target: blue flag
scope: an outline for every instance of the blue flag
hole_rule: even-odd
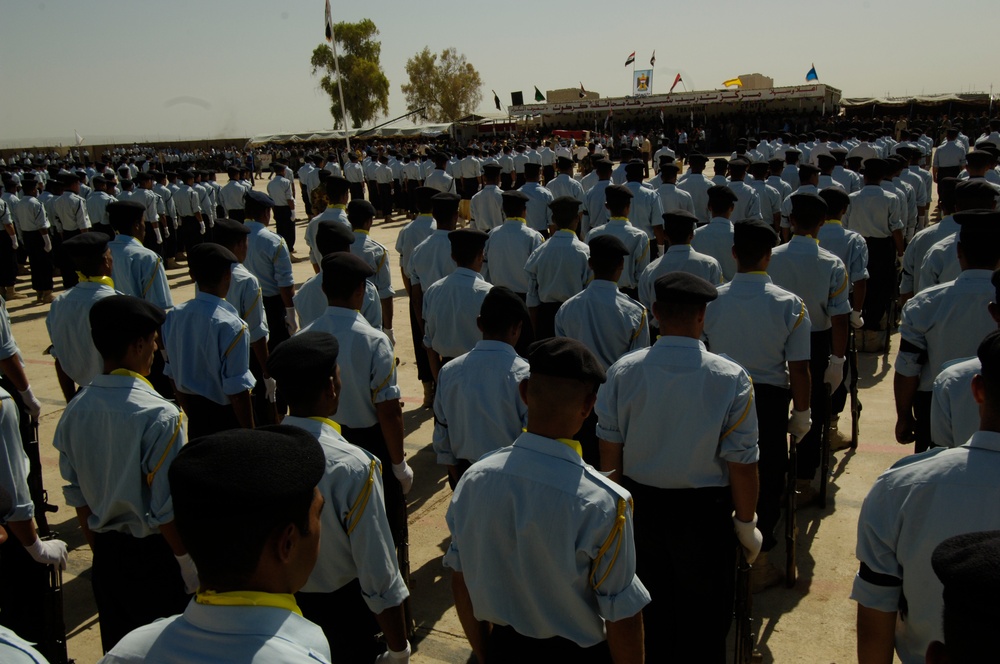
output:
[[[811,69],[807,72],[805,80],[808,82],[811,81],[818,81],[818,76],[814,65],[812,65]]]

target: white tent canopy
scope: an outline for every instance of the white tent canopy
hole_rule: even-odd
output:
[[[351,138],[359,137],[363,139],[373,138],[410,137],[425,137],[432,138],[449,133],[452,127],[451,123],[444,124],[434,124],[403,126],[385,126],[374,130],[354,129],[350,130],[349,134]],[[331,130],[314,132],[310,131],[291,134],[273,134],[253,136],[249,141],[249,145],[258,145],[272,143],[303,143],[308,142],[344,140],[348,133],[343,130]]]

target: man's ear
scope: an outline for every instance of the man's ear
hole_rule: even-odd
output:
[[[289,523],[279,534],[275,545],[277,558],[283,563],[288,563],[292,558],[294,547],[300,535],[297,526],[293,523]]]

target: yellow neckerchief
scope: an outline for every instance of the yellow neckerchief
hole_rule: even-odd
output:
[[[303,615],[292,594],[269,593],[256,591],[235,591],[220,593],[209,590],[196,593],[195,600],[199,604],[219,606],[251,606],[281,608],[301,616]]]
[[[309,416],[308,419],[323,423],[329,426],[335,430],[338,434],[341,433],[341,426],[337,423],[331,419],[317,416]]]
[[[842,226],[842,221],[840,220],[828,220],[824,223],[828,224],[832,224],[840,226]]]
[[[610,217],[610,221],[623,221],[627,222],[629,221],[627,217]]]
[[[523,224],[526,224],[526,219],[522,217],[506,217],[505,220],[508,221],[517,221]]]
[[[79,282],[96,283],[105,285],[114,290],[114,282],[110,276],[86,276],[77,270],[76,274]]]
[[[567,229],[558,229],[555,233],[563,232],[575,237],[576,235],[575,231]]]
[[[142,381],[143,382],[155,391],[155,389],[148,379],[140,374],[124,368],[119,368],[111,371],[111,375],[125,376],[129,376]]]
[[[342,204],[329,204],[326,209],[335,209],[346,210],[346,205]]]
[[[765,271],[750,271],[745,274],[760,275],[768,276],[766,275],[769,274]]]
[[[564,438],[557,438],[556,441],[568,447],[573,450],[582,458],[582,446],[580,442],[572,439]],[[523,427],[522,432],[528,433],[527,429]],[[538,435],[537,433],[532,435]]]
[[[359,233],[366,235],[370,235],[370,233],[368,230],[360,229],[354,229],[354,231],[352,232]]]
[[[800,237],[808,238],[809,239],[813,241],[818,245],[819,245],[819,241],[818,237],[814,237],[810,235],[801,235]]]

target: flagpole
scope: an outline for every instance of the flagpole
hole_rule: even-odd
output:
[[[341,105],[342,117],[345,129],[345,136],[347,151],[351,151],[349,131],[350,127],[347,120],[347,115],[342,86],[342,82],[337,51],[333,22],[331,19],[328,23],[331,33],[330,47],[332,51],[334,59],[340,103]]]

